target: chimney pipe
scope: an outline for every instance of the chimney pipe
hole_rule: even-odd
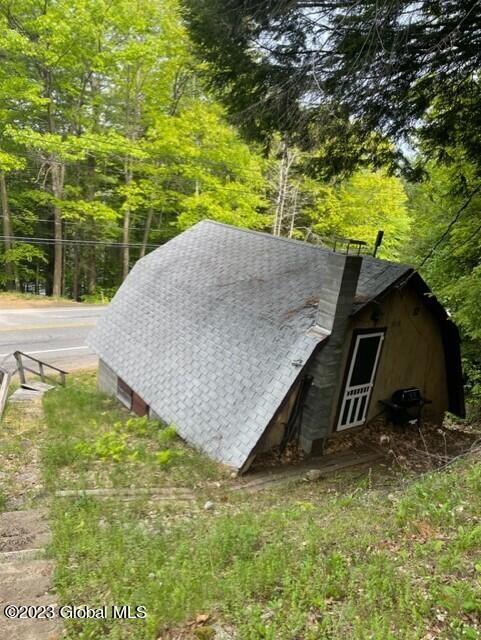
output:
[[[384,230],[379,230],[375,241],[373,253],[373,257],[376,257],[378,248],[382,243],[384,234]]]

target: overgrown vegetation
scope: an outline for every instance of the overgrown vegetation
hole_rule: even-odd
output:
[[[29,507],[35,497],[41,490],[41,480],[38,468],[38,461],[35,447],[43,441],[43,429],[33,406],[31,412],[23,414],[19,411],[18,406],[8,402],[0,424],[0,512]],[[14,381],[10,389],[10,396],[18,386]]]
[[[371,473],[348,473],[331,479],[248,495],[228,490],[231,481],[215,466],[177,441],[173,430],[131,416],[93,389],[93,377],[83,375],[66,389],[50,392],[45,398],[48,432],[43,452],[46,477],[50,488],[125,486],[153,484],[195,486],[194,500],[187,502],[166,501],[142,494],[133,499],[55,498],[52,509],[53,551],[57,563],[56,584],[62,603],[85,602],[97,607],[107,602],[147,607],[148,618],[135,620],[79,620],[67,622],[68,638],[128,638],[133,640],[212,639],[219,630],[238,640],[311,640],[349,638],[362,640],[475,639],[481,636],[481,524],[481,461],[474,455],[441,471],[403,483],[380,466]],[[168,465],[158,464],[150,455],[164,451],[185,452]],[[206,499],[214,500],[215,508],[207,511],[202,507]],[[133,451],[144,451],[136,460],[128,459]]]
[[[159,486],[166,482],[192,486],[202,480],[218,478],[221,473],[217,466],[178,439],[173,426],[166,426],[157,421],[132,416],[115,400],[95,391],[95,373],[85,373],[78,376],[66,388],[58,387],[46,395],[44,403],[46,419],[49,426],[49,436],[44,445],[43,459],[47,481],[49,488],[61,488],[66,481],[70,485],[85,488],[98,485],[105,487]]]

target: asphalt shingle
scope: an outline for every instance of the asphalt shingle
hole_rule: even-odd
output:
[[[313,245],[278,238],[205,220],[178,236],[137,263],[87,340],[101,358],[166,421],[175,425],[180,435],[216,459],[237,468],[243,465],[316,346],[329,335],[333,311],[331,303],[323,306],[323,285],[331,291],[340,285],[339,271],[332,270],[332,252]],[[354,311],[386,289],[410,268],[403,265],[365,258],[362,265]],[[316,331],[308,331],[319,322],[325,324]]]

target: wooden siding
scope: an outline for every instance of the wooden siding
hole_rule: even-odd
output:
[[[269,451],[276,446],[280,445],[284,437],[286,426],[288,422],[296,400],[297,395],[299,391],[299,382],[297,382],[290,391],[276,414],[259,441],[255,449],[256,454]]]
[[[353,318],[346,339],[342,360],[342,369],[344,373],[348,364],[353,335],[356,331],[385,329],[385,336],[374,387],[371,397],[367,418],[367,422],[378,416],[382,408],[379,401],[389,398],[396,389],[414,386],[420,388],[424,396],[433,402],[429,405],[425,405],[422,418],[439,424],[448,406],[447,381],[444,350],[439,322],[424,304],[422,297],[408,285],[403,290],[394,289],[389,292],[382,302],[371,304]],[[332,424],[336,425],[340,401],[343,391],[344,375],[340,385],[337,401],[333,409]]]

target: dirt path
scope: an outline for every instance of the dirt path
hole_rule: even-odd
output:
[[[53,562],[45,557],[46,546],[50,543],[51,537],[46,508],[6,511],[0,514],[0,638],[8,640],[54,640],[60,637],[62,628],[58,618],[49,619],[50,607],[56,607],[56,597],[51,591],[52,584]],[[25,496],[32,492],[39,494],[42,488],[40,479],[39,456],[35,441],[31,440],[29,461],[27,470],[18,470],[14,479],[15,494],[9,503],[19,508],[26,505]],[[42,391],[28,392],[19,388],[11,397],[10,402],[18,405],[19,413],[27,425],[36,424],[38,429],[42,428]],[[22,613],[17,607],[27,605],[34,608],[23,611],[24,619],[16,617]],[[8,612],[15,617],[9,619]],[[38,615],[45,616],[39,619]]]

